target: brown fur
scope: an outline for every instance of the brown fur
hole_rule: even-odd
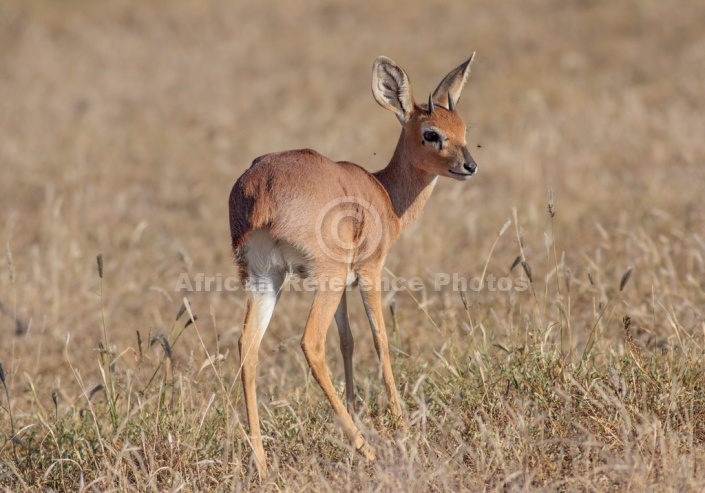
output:
[[[269,228],[272,238],[285,240],[315,257],[315,249],[310,244],[315,235],[315,215],[327,204],[340,197],[355,197],[364,199],[381,214],[388,238],[385,245],[396,239],[400,231],[399,220],[390,211],[390,199],[388,193],[377,179],[363,168],[353,163],[345,162],[335,162],[310,149],[302,149],[269,154],[258,158],[253,164],[236,182],[230,196],[230,217],[232,245],[236,253],[246,240],[248,234],[254,229]]]

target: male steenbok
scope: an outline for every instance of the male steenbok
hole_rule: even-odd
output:
[[[345,287],[358,284],[382,368],[391,411],[403,427],[402,408],[395,387],[382,308],[380,278],[384,260],[392,243],[416,219],[430,195],[439,175],[465,181],[476,172],[476,165],[466,146],[466,126],[455,107],[470,71],[472,57],[449,73],[429,97],[427,105],[415,102],[407,74],[390,59],[381,56],[373,63],[372,90],[375,99],[381,106],[394,112],[403,127],[394,153],[387,167],[373,174],[351,162],[335,162],[310,149],[284,151],[265,155],[254,160],[251,166],[236,182],[230,194],[229,207],[232,246],[242,279],[249,291],[244,325],[239,344],[241,370],[251,443],[260,477],[267,469],[258,415],[255,379],[259,348],[287,275],[306,278],[316,291],[300,345],[312,373],[330,402],[354,448],[370,460],[376,457],[352,419],[354,396],[352,364],[353,342],[348,317]],[[337,324],[344,363],[347,409],[334,389],[325,360],[325,334],[333,317]]]

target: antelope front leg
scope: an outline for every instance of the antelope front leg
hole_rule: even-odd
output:
[[[366,442],[340,398],[336,393],[330,378],[329,371],[325,359],[325,342],[327,330],[332,320],[340,299],[340,292],[320,290],[316,292],[313,303],[305,329],[301,345],[313,376],[320,386],[328,399],[346,434],[351,441],[355,449],[369,460],[375,460],[375,453]]]
[[[341,352],[343,357],[345,377],[346,400],[348,413],[354,413],[354,389],[353,376],[352,359],[354,347],[354,343],[349,321],[347,307],[346,290],[343,290],[339,304],[335,314],[335,319],[339,334]]]
[[[360,288],[362,295],[363,303],[367,314],[373,336],[375,347],[382,366],[384,380],[389,401],[390,409],[397,422],[402,428],[406,428],[401,405],[395,383],[391,365],[388,341],[383,315],[379,278],[374,278],[360,283]]]

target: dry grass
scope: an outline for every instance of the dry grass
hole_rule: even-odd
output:
[[[474,49],[479,54],[459,108],[471,125],[470,140],[480,173],[468,183],[441,182],[419,222],[394,247],[386,265],[397,277],[424,277],[428,289],[412,298],[402,291],[386,298],[395,305],[394,368],[411,426],[410,434],[393,429],[385,412],[385,398],[362,309],[356,301],[352,309],[359,420],[381,458],[369,466],[352,453],[308,370],[298,344],[310,297],[298,292],[284,297],[262,346],[258,385],[266,445],[273,468],[265,490],[378,491],[702,491],[705,487],[705,378],[705,214],[701,205],[705,179],[704,4],[655,2],[358,2],[336,6],[298,0],[278,5],[225,2],[27,2],[12,0],[0,4],[0,239],[5,253],[0,261],[0,362],[4,367],[0,400],[0,486],[9,491],[163,491],[243,490],[260,487],[247,446],[236,350],[244,307],[242,293],[174,291],[179,273],[231,274],[226,202],[231,184],[255,156],[274,150],[307,146],[378,170],[390,156],[399,129],[393,117],[375,105],[368,89],[372,59],[385,53],[406,68],[420,97]],[[433,290],[434,272],[505,276],[519,255],[510,278],[531,275],[531,289],[523,292]],[[342,391],[342,364],[334,333],[328,343],[330,368]],[[185,293],[191,308],[177,317]],[[497,236],[508,218],[512,227]],[[99,277],[96,255],[103,253]]]

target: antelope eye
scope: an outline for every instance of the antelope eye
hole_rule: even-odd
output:
[[[440,140],[440,136],[437,132],[433,131],[424,131],[423,136],[424,140],[428,142],[437,142]]]

